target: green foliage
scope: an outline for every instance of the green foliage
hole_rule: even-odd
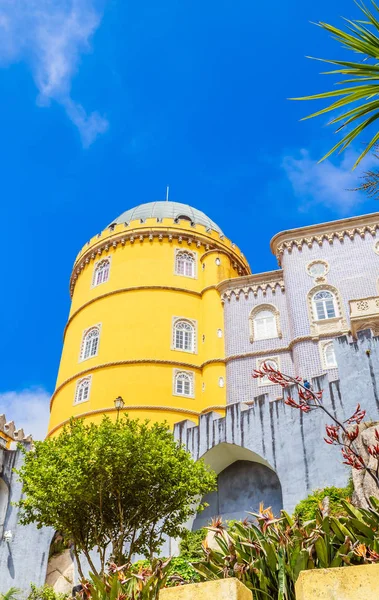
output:
[[[352,52],[351,61],[316,59],[338,67],[323,74],[343,76],[348,77],[338,81],[338,87],[334,86],[330,91],[315,95],[298,98],[296,100],[333,99],[329,106],[312,114],[308,118],[335,111],[335,115],[328,124],[338,125],[336,132],[348,131],[340,141],[324,156],[322,161],[339,148],[341,152],[348,147],[363,131],[366,135],[368,127],[376,122],[379,117],[379,101],[377,97],[379,78],[379,22],[378,18],[379,8],[372,0],[372,11],[365,7],[363,3],[356,3],[362,14],[360,20],[353,20],[345,19],[347,32],[323,22],[317,23],[320,27],[329,32],[334,40],[341,46]],[[356,161],[354,167],[358,164],[367,153],[379,141],[379,132],[376,132]],[[359,58],[354,62],[356,54]]]
[[[18,596],[20,593],[22,591],[15,587],[11,587],[5,594],[0,594],[0,600],[18,600]]]
[[[294,586],[300,571],[306,569],[336,567],[379,562],[379,499],[371,498],[371,509],[358,509],[345,500],[340,500],[348,516],[331,516],[325,517],[317,510],[315,520],[300,524],[283,510],[280,520],[275,518],[269,509],[263,510],[256,516],[257,522],[247,522],[235,523],[233,528],[226,533],[222,524],[211,528],[216,534],[215,538],[220,550],[204,549],[205,557],[200,563],[194,565],[203,578],[210,580],[226,577],[237,577],[250,589],[254,600],[295,600]]]
[[[83,581],[86,598],[93,600],[154,600],[158,597],[160,589],[166,586],[167,579],[169,574],[170,560],[165,561],[154,559],[151,568],[142,566],[137,571],[128,565],[122,567],[118,567],[111,565],[111,573],[101,576],[91,574],[89,582]]]
[[[195,513],[197,499],[215,488],[216,476],[200,461],[195,462],[187,451],[175,441],[167,425],[143,423],[124,417],[115,422],[106,417],[98,425],[73,419],[59,436],[35,443],[35,452],[25,452],[24,464],[18,472],[25,493],[19,504],[22,524],[36,523],[38,527],[49,526],[61,532],[64,538],[71,539],[80,569],[79,552],[85,555],[94,574],[98,573],[89,555],[92,549],[97,548],[102,572],[105,564],[106,550],[110,547],[113,560],[118,564],[129,561],[132,554],[141,554],[152,558],[162,544],[163,536],[180,537],[184,529],[182,524]],[[122,554],[128,545],[128,557]]]
[[[51,586],[45,584],[44,586],[38,587],[31,583],[31,590],[27,596],[27,600],[65,600],[67,596],[63,594],[55,592]]]
[[[193,560],[196,558],[201,558],[203,554],[202,549],[202,543],[207,535],[207,528],[202,528],[195,531],[186,530],[183,532],[180,544],[180,557],[189,559]]]
[[[351,479],[349,483],[345,488],[329,487],[314,491],[305,499],[299,502],[295,508],[293,515],[303,522],[310,520],[315,519],[321,503],[327,496],[329,499],[329,511],[330,515],[339,516],[347,516],[347,513],[341,501],[351,499],[354,489]]]
[[[168,577],[166,583],[166,587],[173,587],[177,585],[200,582],[201,578],[197,570],[193,567],[191,563],[199,561],[200,556],[193,556],[195,557],[186,556],[186,557],[182,556],[171,558],[168,568]],[[137,572],[141,569],[151,568],[148,560],[141,560],[133,564],[131,568],[132,572]]]

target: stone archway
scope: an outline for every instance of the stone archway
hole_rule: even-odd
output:
[[[248,516],[248,512],[257,512],[261,501],[265,507],[271,506],[275,515],[279,515],[280,511],[283,507],[281,484],[275,471],[262,457],[247,449],[231,444],[223,443],[214,447],[201,457],[217,472],[217,490],[203,498],[209,505],[204,511],[195,517],[192,527],[195,530],[207,525],[213,517],[220,516],[225,520],[235,519],[240,520]]]

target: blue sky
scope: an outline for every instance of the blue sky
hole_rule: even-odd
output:
[[[340,22],[340,16],[358,17],[358,10],[352,0],[312,0],[260,3],[243,0],[226,1],[170,0],[135,2],[116,0],[0,0],[0,102],[1,128],[0,149],[2,241],[6,259],[2,262],[0,411],[39,436],[45,426],[48,398],[54,388],[62,342],[62,334],[69,310],[68,282],[73,261],[82,245],[123,211],[140,203],[164,199],[166,185],[170,184],[170,199],[190,204],[206,212],[245,253],[254,272],[277,268],[269,249],[269,239],[280,230],[377,210],[378,204],[346,190],[357,184],[357,174],[350,171],[357,149],[320,165],[315,164],[335,140],[331,129],[325,126],[327,119],[299,122],[299,118],[313,110],[312,104],[287,101],[288,97],[324,91],[333,83],[319,73],[324,65],[305,59],[305,55],[341,57],[343,51],[310,21]]]

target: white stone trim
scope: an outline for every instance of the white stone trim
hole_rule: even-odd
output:
[[[190,319],[186,317],[182,316],[172,316],[171,337],[171,350],[179,352],[185,352],[191,354],[197,354],[197,341],[198,337],[197,330],[197,320]],[[180,349],[175,347],[175,324],[180,321],[184,321],[188,323],[192,326],[194,331],[193,342],[193,349],[191,350]]]
[[[337,369],[338,367],[336,359],[335,361],[335,365],[333,366],[328,365],[326,361],[325,350],[328,345],[331,344],[333,345],[333,339],[328,339],[330,340],[323,340],[319,342],[319,349],[322,367],[324,370],[328,370]]]
[[[196,251],[186,248],[175,248],[174,261],[174,275],[180,277],[185,277],[191,279],[198,279],[198,254]],[[178,254],[187,254],[192,255],[194,259],[193,264],[194,271],[192,276],[187,275],[180,273],[178,273],[176,269],[177,257]]]
[[[249,315],[250,342],[259,341],[267,339],[273,339],[282,338],[282,332],[280,322],[280,312],[278,308],[274,305],[269,303],[263,303],[253,307]],[[262,311],[268,311],[272,312],[275,318],[276,328],[276,335],[265,338],[256,338],[255,334],[255,330],[254,323],[256,315]]]
[[[92,276],[91,289],[99,286],[103,284],[108,282],[110,279],[110,275],[112,256],[108,255],[101,258],[97,261],[94,263]],[[107,260],[109,263],[109,274],[108,278],[104,281],[100,283],[95,283],[97,271],[97,267],[98,267],[100,263],[101,263]]]
[[[269,361],[273,361],[277,364],[277,368],[280,372],[281,368],[281,362],[280,357],[279,355],[275,355],[273,356],[265,356],[264,358],[260,358],[256,359],[256,366],[257,370],[265,363]],[[265,381],[265,378],[258,378],[257,381],[258,383],[258,387],[265,387],[267,386],[278,385],[273,382],[269,381],[270,380]]]
[[[335,287],[325,283],[320,283],[309,290],[307,294],[307,306],[310,325],[310,332],[313,340],[317,340],[321,335],[324,336],[328,334],[338,334],[342,335],[349,332],[349,328],[346,317],[343,302],[339,290]],[[319,292],[324,290],[333,293],[336,316],[331,318],[323,319],[319,319],[315,318],[315,311],[313,297]]]
[[[306,264],[305,268],[308,275],[313,278],[315,284],[320,283],[326,283],[326,276],[328,273],[330,268],[329,264],[326,260],[319,258],[318,259],[314,259],[306,263]],[[323,264],[325,267],[325,272],[321,275],[312,275],[310,272],[310,268],[316,264]]]
[[[90,397],[92,381],[92,375],[87,375],[77,380],[75,390],[74,400],[73,405],[81,404],[89,401]],[[88,394],[86,399],[78,401],[77,399],[79,394],[80,386],[85,383],[83,382],[88,382]]]
[[[175,368],[174,370],[173,368],[173,396],[183,397],[188,398],[195,398],[195,374],[193,371],[189,371],[184,369],[179,369]],[[180,394],[176,392],[176,376],[182,373],[183,373],[189,376],[190,380],[190,393],[189,395],[185,394]]]
[[[377,239],[374,243],[373,248],[374,252],[379,255],[379,239]]]
[[[101,333],[102,323],[98,323],[87,328],[82,332],[82,337],[81,342],[78,362],[80,363],[95,357],[98,355],[99,350]],[[95,354],[90,356],[86,358],[83,357],[85,343],[85,339],[88,333],[94,329],[98,329],[99,334],[98,337],[98,342],[96,352]]]

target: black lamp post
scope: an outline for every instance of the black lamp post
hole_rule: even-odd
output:
[[[119,412],[124,408],[125,404],[123,398],[120,396],[119,396],[114,400],[114,404],[117,411],[117,422],[119,418]]]

